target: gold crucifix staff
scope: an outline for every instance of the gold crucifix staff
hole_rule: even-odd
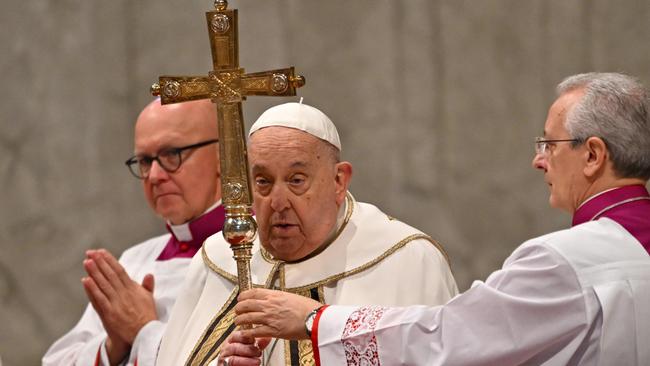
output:
[[[205,76],[161,76],[158,83],[151,86],[151,93],[155,96],[160,96],[162,104],[174,103],[209,98],[216,104],[219,128],[222,199],[226,214],[223,230],[224,239],[231,245],[237,265],[239,287],[242,292],[252,287],[250,264],[252,244],[257,232],[257,226],[251,212],[252,198],[249,176],[242,108],[242,102],[249,95],[284,96],[295,96],[297,88],[305,84],[304,76],[295,76],[293,67],[269,71],[247,74],[239,66],[238,41],[238,21],[236,9],[227,10],[227,0],[214,0],[215,10],[206,13],[214,69]]]

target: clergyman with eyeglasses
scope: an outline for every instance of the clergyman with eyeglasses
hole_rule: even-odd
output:
[[[118,260],[104,249],[88,250],[83,264],[87,274],[82,283],[90,302],[78,324],[64,336],[54,343],[43,358],[43,365],[153,365],[164,328],[192,258],[207,237],[222,230],[225,213],[221,201],[217,118],[215,106],[209,101],[196,101],[164,106],[156,99],[146,106],[137,119],[135,127],[135,155],[125,162],[131,173],[141,181],[147,202],[155,213],[164,220],[169,233],[148,240],[126,250]]]
[[[485,282],[476,281],[468,291],[437,307],[324,306],[309,299],[278,292],[271,304],[269,290],[256,289],[241,293],[236,309],[236,325],[255,324],[255,328],[238,333],[239,338],[274,337],[311,340],[317,364],[324,365],[585,365],[650,365],[650,200],[646,185],[650,176],[650,92],[632,77],[612,73],[590,73],[568,77],[558,87],[558,98],[550,108],[544,129],[544,137],[537,140],[533,166],[542,171],[550,190],[550,205],[573,214],[573,227],[529,240],[515,250],[500,269],[489,276]],[[240,358],[255,351],[253,346],[239,348]],[[230,365],[243,365],[242,360],[233,356]]]

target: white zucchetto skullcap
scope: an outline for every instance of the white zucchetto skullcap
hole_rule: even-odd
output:
[[[258,118],[252,126],[248,135],[249,137],[255,132],[260,129],[273,126],[292,128],[306,132],[333,145],[340,151],[341,145],[338,133],[336,128],[332,121],[321,111],[311,106],[301,103],[292,102],[275,106],[268,109]]]

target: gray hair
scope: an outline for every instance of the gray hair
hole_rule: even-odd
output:
[[[329,142],[321,139],[317,137],[319,143],[331,161],[335,164],[340,162],[341,160],[341,151],[335,146]]]
[[[575,146],[593,136],[598,137],[604,140],[609,151],[615,172],[620,178],[641,178],[646,180],[650,179],[650,92],[635,78],[620,73],[586,73],[568,77],[557,86],[558,97],[574,90],[584,90],[584,95],[567,114],[565,122],[565,127],[571,136],[579,141]]]

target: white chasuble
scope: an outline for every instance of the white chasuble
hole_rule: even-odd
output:
[[[476,281],[468,291],[456,297],[443,306],[393,308],[381,306],[350,307],[330,306],[317,315],[313,340],[318,346],[321,365],[503,365],[618,365],[650,365],[650,258],[639,241],[613,220],[604,218],[530,240],[523,244],[506,260],[502,269],[491,274],[485,282]]]
[[[279,289],[307,296],[327,304],[349,305],[371,303],[389,306],[400,306],[414,304],[436,305],[446,302],[458,292],[444,253],[436,242],[418,230],[388,216],[371,204],[357,203],[348,193],[345,206],[341,213],[339,228],[330,244],[317,254],[299,262],[286,263],[272,259],[266,252],[260,249],[259,240],[255,240],[251,265],[252,279],[256,286]],[[177,301],[161,344],[157,365],[162,366],[195,365],[214,365],[221,345],[233,329],[234,307],[238,291],[236,276],[236,264],[229,246],[219,233],[206,240],[201,254],[194,257],[184,285],[184,291]],[[314,359],[310,341],[295,341],[273,340],[265,351],[264,362],[269,365],[314,365]]]

